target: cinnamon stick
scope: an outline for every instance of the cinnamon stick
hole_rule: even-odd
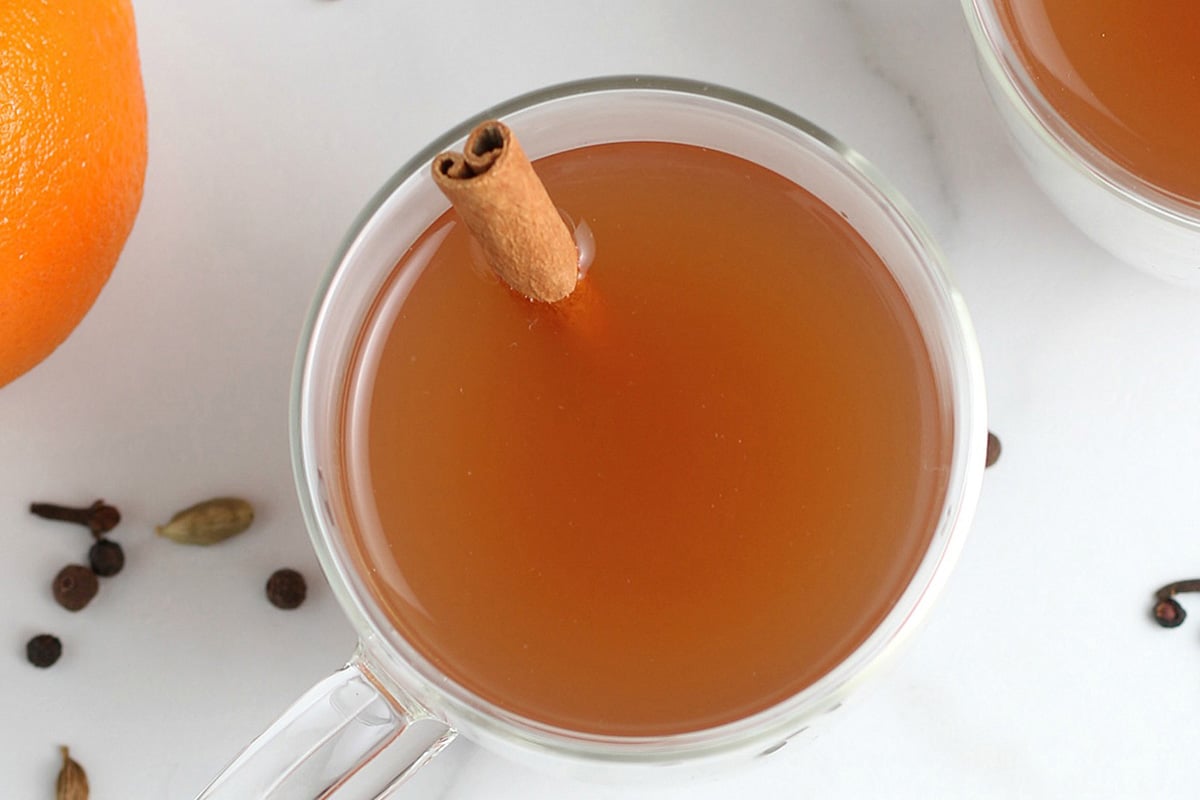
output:
[[[578,253],[572,233],[558,211],[511,130],[501,122],[493,120],[479,124],[469,135],[462,153],[448,152],[438,155],[431,164],[434,182],[450,201],[468,229],[480,244],[492,268],[514,290],[534,300],[552,303],[567,297],[575,288],[578,274]]]

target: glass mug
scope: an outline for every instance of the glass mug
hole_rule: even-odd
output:
[[[907,205],[860,156],[814,125],[779,107],[735,91],[676,79],[618,76],[557,86],[510,100],[453,129],[406,164],[361,213],[321,285],[301,339],[294,379],[291,420],[294,468],[304,516],[318,556],[337,599],[359,635],[359,647],[347,666],[315,686],[254,742],[208,788],[201,798],[382,797],[458,736],[519,762],[606,780],[635,781],[679,765],[723,765],[770,752],[832,708],[912,631],[937,594],[960,550],[976,505],[985,461],[986,429],[982,368],[966,309],[943,267],[936,248]],[[948,476],[930,540],[900,598],[870,635],[843,661],[798,693],[758,713],[707,729],[657,736],[613,736],[572,731],[520,716],[469,691],[438,670],[389,623],[349,551],[344,532],[352,496],[339,482],[339,418],[356,342],[383,285],[409,247],[449,207],[429,176],[433,155],[458,147],[478,121],[499,117],[517,131],[531,159],[595,143],[626,141],[680,142],[728,152],[764,166],[801,185],[844,215],[884,261],[914,314],[932,364],[938,404],[950,435]]]
[[[996,0],[961,0],[984,82],[1021,158],[1037,184],[1066,217],[1095,242],[1126,263],[1165,280],[1193,288],[1200,288],[1200,197],[1189,198],[1170,193],[1113,160],[1069,123],[1047,98],[1022,61],[998,10]],[[1084,15],[1091,13],[1084,3],[1070,13]]]

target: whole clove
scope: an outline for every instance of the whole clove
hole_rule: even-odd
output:
[[[1152,616],[1161,627],[1172,628],[1180,626],[1186,618],[1186,613],[1183,607],[1175,598],[1177,594],[1200,591],[1200,579],[1189,579],[1174,582],[1164,586],[1155,593],[1155,604],[1152,610]]]
[[[1186,612],[1178,601],[1173,598],[1166,598],[1157,601],[1153,610],[1154,619],[1161,627],[1172,628],[1177,627],[1183,623],[1186,618]]]
[[[80,508],[41,502],[30,503],[30,513],[45,519],[70,522],[85,526],[98,538],[117,526],[121,518],[118,509],[102,500],[97,500],[89,506]]]

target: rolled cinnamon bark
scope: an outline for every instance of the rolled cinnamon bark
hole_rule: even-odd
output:
[[[433,180],[450,201],[468,229],[479,242],[492,268],[514,290],[534,300],[552,303],[567,297],[574,290],[578,276],[578,252],[572,233],[549,196],[516,138],[504,123],[493,120],[479,124],[469,135],[463,153],[447,152],[436,157],[432,164]]]

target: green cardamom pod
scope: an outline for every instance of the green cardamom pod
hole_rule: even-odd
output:
[[[63,763],[57,778],[56,787],[56,800],[87,800],[89,793],[89,788],[86,774],[81,766],[69,756],[69,749],[65,746],[60,747]]]
[[[220,542],[246,530],[254,520],[254,510],[250,503],[242,499],[225,497],[211,499],[194,505],[175,514],[168,523],[156,528],[158,534],[175,542],[192,545],[210,545]]]

